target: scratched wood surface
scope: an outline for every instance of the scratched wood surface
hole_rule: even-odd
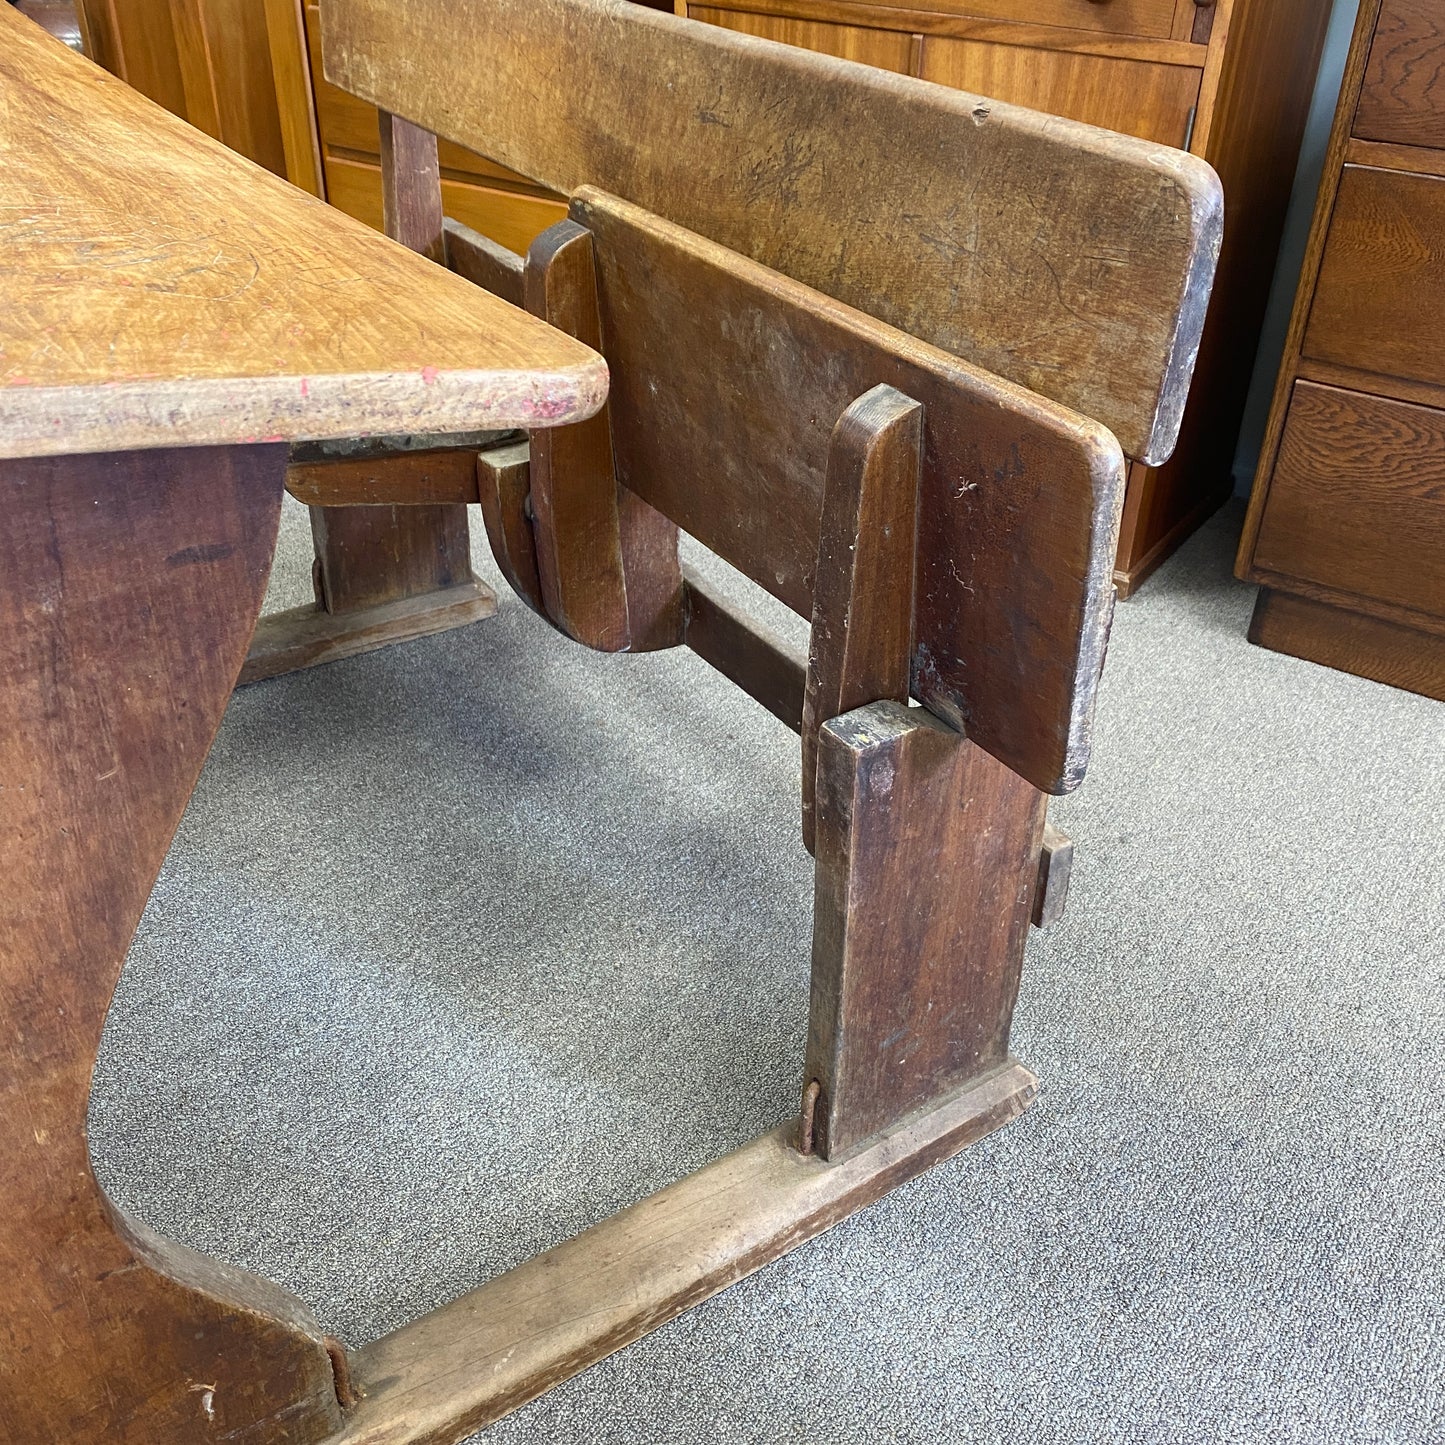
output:
[[[1178,151],[830,57],[610,0],[321,0],[322,46],[328,79],[562,193],[597,185],[1106,424],[1137,459],[1159,462],[1173,449],[1201,330],[1222,227],[1220,186],[1206,163]]]
[[[812,616],[830,437],[845,409],[881,383],[924,406],[912,678],[912,695],[1044,791],[1067,792],[1080,781],[1087,763],[1092,710],[1112,606],[1112,570],[1124,477],[1120,446],[1102,427],[625,202],[586,188],[573,199],[572,216],[595,235],[603,348],[613,374],[608,406],[618,482],[807,618]]]
[[[0,4],[0,439],[0,457],[236,441],[544,425],[588,416],[605,396],[606,367],[587,349],[302,193],[183,123],[55,41],[8,5]]]
[[[814,1112],[815,1147],[832,1159],[1004,1059],[1031,915],[1044,817],[1044,796],[1020,777],[924,711],[884,701],[831,720],[820,733],[817,775],[815,927],[805,1079],[822,1085]]]
[[[923,407],[890,387],[880,386],[858,398],[840,417],[829,443],[802,722],[802,828],[805,847],[814,850],[818,731],[825,722],[855,708],[889,698],[906,703],[909,697]]]

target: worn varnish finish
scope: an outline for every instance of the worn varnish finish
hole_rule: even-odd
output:
[[[237,685],[251,683],[305,668],[364,654],[382,647],[426,637],[496,615],[496,594],[478,582],[452,586],[440,595],[430,592],[347,612],[332,613],[319,606],[266,614],[258,623]]]
[[[0,111],[0,257],[0,457],[225,441],[352,436],[362,429],[422,433],[553,423],[589,416],[606,396],[606,367],[589,351],[394,245],[237,156],[51,39],[7,5],[0,5],[0,77],[8,102]]]
[[[324,0],[320,13],[327,76],[337,84],[562,192],[598,185],[930,342],[1090,415],[1112,430],[1132,457],[1161,460],[1174,446],[1222,228],[1219,183],[1206,164],[1184,154],[835,59],[608,0],[493,0],[461,9],[443,0]]]
[[[159,1238],[112,1207],[92,1176],[84,1138],[90,1077],[108,1003],[128,945],[235,682],[265,589],[290,451],[283,438],[407,432],[419,418],[453,432],[518,420],[582,418],[596,405],[606,370],[597,356],[315,204],[167,116],[0,5],[0,130],[8,160],[0,179],[0,347],[0,598],[0,1042],[0,1435],[7,1445],[316,1445],[342,1425],[343,1351],[285,1291]]]
[[[185,1251],[118,1214],[90,1172],[85,1133],[90,1078],[107,1007],[135,927],[231,693],[262,598],[279,517],[286,447],[272,446],[0,461],[0,863],[7,882],[0,896],[0,1017],[5,1023],[0,1061],[0,1432],[8,1445],[150,1445],[172,1441],[302,1445],[325,1438],[341,1421],[321,1330],[300,1304],[267,1282]]]
[[[912,682],[913,695],[1047,792],[1072,789],[1086,766],[1090,717],[1112,604],[1111,572],[1123,486],[1123,462],[1116,442],[1103,428],[615,198],[585,188],[573,201],[573,216],[595,235],[603,349],[614,375],[608,407],[618,481],[797,611],[811,619],[829,444],[836,421],[856,399],[883,383],[923,406],[923,447]]]
[[[864,704],[890,698],[906,704],[909,694],[923,407],[889,386],[879,386],[859,398],[839,418],[830,441],[824,492],[802,727],[802,821],[805,846],[813,851],[815,775],[819,728],[827,721]]]
[[[1356,25],[1237,566],[1240,577],[1263,583],[1249,637],[1261,645],[1438,697],[1445,696],[1445,377],[1439,340],[1445,314],[1445,0],[1363,0]]]
[[[391,453],[384,456],[321,459],[291,463],[286,473],[286,490],[297,500],[312,506],[375,506],[445,504],[466,505],[478,501],[476,463],[478,449],[455,447]]]
[[[1043,832],[1031,919],[1035,927],[1048,928],[1062,917],[1066,907],[1072,871],[1074,847],[1071,837],[1046,821]]]
[[[1027,1068],[1011,1060],[935,1107],[885,1132],[872,1146],[838,1166],[799,1155],[792,1121],[416,1322],[356,1352],[353,1369],[362,1397],[336,1445],[444,1445],[484,1426],[789,1251],[1016,1117],[1037,1094],[1036,1078]]]
[[[818,761],[815,913],[812,984],[805,1080],[821,1084],[814,1116],[814,1146],[823,1157],[835,1157],[1004,1058],[1031,912],[1044,814],[1044,796],[989,755],[922,710],[880,702],[832,720],[820,732]]]

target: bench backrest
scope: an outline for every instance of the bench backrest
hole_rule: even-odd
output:
[[[889,385],[923,405],[923,460],[919,485],[912,693],[920,701],[1046,792],[1066,792],[1080,780],[1086,763],[1090,721],[1112,602],[1112,566],[1125,476],[1121,448],[1103,427],[615,197],[584,187],[573,200],[571,217],[594,237],[603,354],[613,376],[608,405],[616,480],[805,617],[811,615],[825,472],[832,429],[846,408],[874,386]]]
[[[1131,457],[1157,464],[1174,449],[1223,226],[1220,185],[1207,164],[1184,153],[867,67],[612,0],[320,0],[326,77],[345,89],[564,193],[598,185],[945,350],[1095,418],[1113,431]]]

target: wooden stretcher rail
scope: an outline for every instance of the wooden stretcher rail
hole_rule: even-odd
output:
[[[444,1445],[489,1423],[819,1234],[850,1214],[1021,1114],[1037,1091],[1035,1075],[1011,1060],[934,1108],[885,1132],[871,1147],[836,1165],[801,1155],[796,1148],[796,1122],[789,1123],[416,1322],[355,1353],[352,1374],[361,1399],[335,1445]]]

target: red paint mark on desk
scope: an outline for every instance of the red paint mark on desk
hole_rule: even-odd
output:
[[[422,368],[421,377],[425,385],[432,385],[437,382],[439,375],[439,369],[433,365]]]

